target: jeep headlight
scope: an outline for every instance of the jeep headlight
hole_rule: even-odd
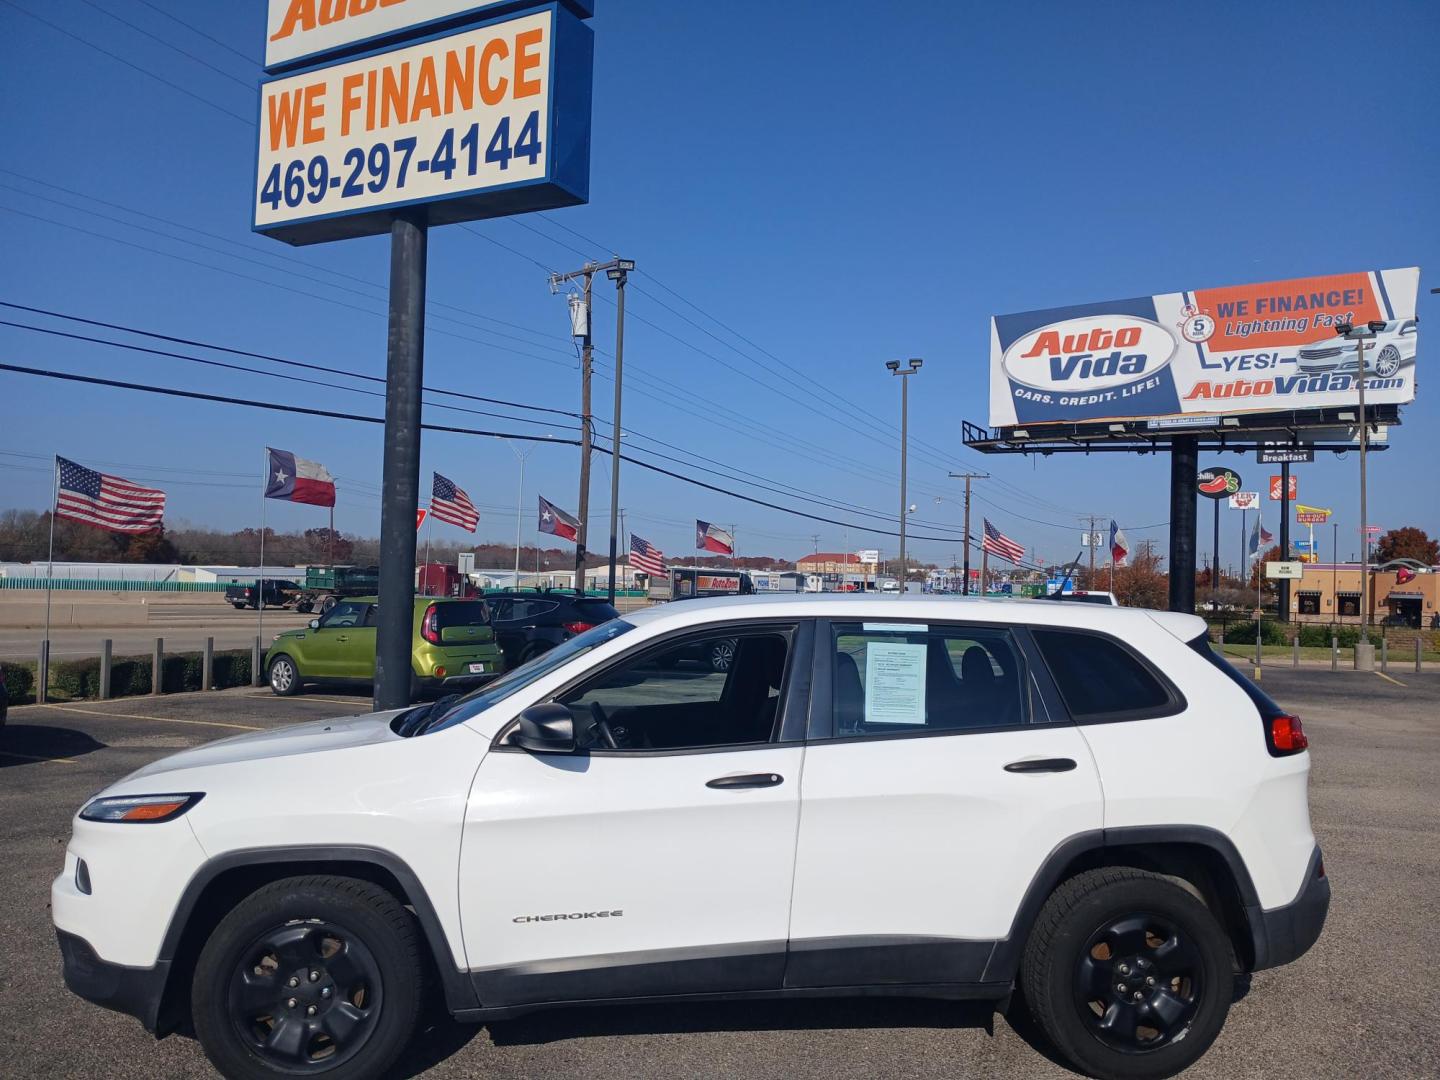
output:
[[[81,810],[79,817],[86,821],[124,823],[163,823],[179,817],[203,798],[203,793],[186,793],[115,797],[102,797],[94,799]]]

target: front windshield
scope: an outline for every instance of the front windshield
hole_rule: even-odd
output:
[[[437,731],[466,721],[574,659],[633,629],[634,625],[623,620],[614,619],[575,636],[449,705],[446,712],[434,722],[425,724],[424,733]]]

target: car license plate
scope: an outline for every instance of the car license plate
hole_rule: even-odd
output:
[[[480,674],[486,672],[486,664],[482,662],[480,663],[468,663],[468,670],[470,674]]]

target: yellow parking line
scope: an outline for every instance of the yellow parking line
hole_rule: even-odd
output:
[[[7,751],[0,751],[0,756],[16,758],[31,761],[44,763],[53,762],[71,764],[77,764],[76,760],[60,757],[49,757],[35,756]]]
[[[1375,672],[1379,677],[1388,681],[1398,686],[1404,687],[1407,685],[1382,672]]]
[[[99,717],[122,718],[200,726],[209,726],[248,731],[266,730],[258,726],[212,721],[204,721],[136,714],[117,713],[95,710],[89,710],[57,705],[46,704],[39,708]]]

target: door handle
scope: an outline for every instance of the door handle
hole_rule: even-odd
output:
[[[1005,771],[1015,773],[1054,772],[1067,772],[1075,769],[1078,764],[1071,758],[1044,758],[1042,759],[1028,759],[1020,760],[1009,763],[1004,766]]]
[[[335,640],[339,643],[343,643],[348,641],[348,635],[337,635]]]
[[[784,781],[783,776],[773,773],[755,773],[749,774],[722,776],[711,780],[706,783],[706,787],[718,789],[751,788],[779,786]]]

